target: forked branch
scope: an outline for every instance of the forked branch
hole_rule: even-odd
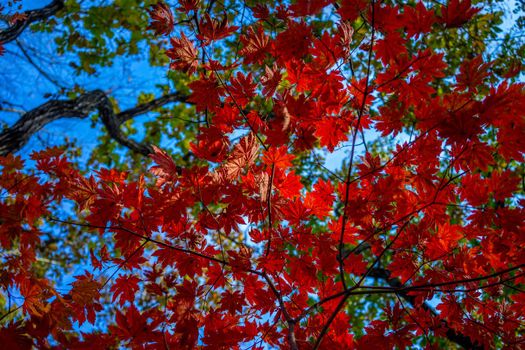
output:
[[[96,90],[82,94],[77,99],[67,100],[52,100],[26,113],[12,126],[0,133],[0,157],[19,150],[26,144],[32,135],[53,121],[63,118],[85,118],[94,112],[98,112],[100,117],[110,136],[120,144],[135,152],[146,155],[152,151],[149,145],[139,143],[126,137],[120,129],[122,123],[137,116],[148,112],[169,103],[176,102],[186,102],[187,97],[177,92],[163,96],[149,102],[141,104],[117,114],[113,113],[113,106],[106,94],[100,90]]]
[[[10,42],[14,40],[31,24],[35,22],[44,20],[52,16],[64,7],[64,0],[53,0],[50,4],[42,8],[34,10],[24,11],[25,19],[16,21],[16,22],[4,30],[0,31],[0,43],[3,44]]]

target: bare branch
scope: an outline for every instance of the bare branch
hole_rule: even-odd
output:
[[[135,107],[124,111],[116,115],[116,118],[119,123],[120,124],[139,115],[146,113],[169,103],[178,102],[183,102],[187,103],[187,96],[179,92],[174,93],[165,95],[149,102],[138,105]]]
[[[31,66],[32,66],[46,79],[58,88],[63,88],[64,86],[55,79],[53,78],[45,71],[35,62],[21,43],[17,40],[15,40],[17,45],[24,56]]]
[[[6,29],[0,32],[0,43],[4,44],[12,41],[16,39],[31,23],[44,20],[52,16],[64,7],[64,3],[63,0],[54,0],[48,5],[40,9],[26,11],[25,13],[26,19],[18,21],[14,24]]]
[[[136,116],[140,115],[171,102],[186,102],[186,97],[177,92],[163,96],[147,103],[141,104],[117,114],[113,113],[113,107],[107,95],[102,90],[96,90],[82,94],[77,99],[67,100],[52,100],[24,114],[14,125],[0,133],[0,155],[6,155],[20,150],[28,141],[31,136],[49,123],[62,118],[86,118],[93,112],[98,111],[101,119],[111,137],[124,146],[135,152],[146,155],[152,152],[150,146],[139,143],[126,137],[120,129],[122,123]]]

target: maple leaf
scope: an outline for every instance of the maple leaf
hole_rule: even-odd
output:
[[[288,204],[284,209],[284,217],[289,221],[290,225],[295,226],[299,225],[303,221],[309,220],[311,214],[311,210],[309,208],[305,207],[301,200],[296,198]]]
[[[158,263],[163,267],[174,265],[177,260],[175,255],[174,255],[172,250],[168,248],[161,248],[154,251],[153,256],[156,257]]]
[[[224,291],[221,297],[221,306],[220,310],[225,310],[230,314],[234,315],[241,312],[245,303],[245,299],[244,294],[239,291]]]
[[[0,344],[7,349],[13,349],[28,350],[33,349],[33,340],[20,320],[17,322],[11,322],[0,329]]]
[[[347,132],[348,124],[344,120],[340,118],[334,118],[330,117],[324,119],[317,124],[317,128],[315,134],[320,140],[320,146],[327,147],[330,152],[333,152],[335,148],[339,143],[348,139]]]
[[[332,209],[333,202],[335,199],[334,188],[329,180],[318,179],[320,180],[314,184],[314,191],[307,193],[305,200],[305,206],[310,209],[311,209],[314,214],[321,219],[322,219],[328,215]]]
[[[187,13],[191,11],[195,11],[197,10],[200,3],[200,0],[179,0],[178,2],[180,6],[176,9],[179,11]]]
[[[314,15],[322,11],[322,9],[332,3],[332,0],[299,0],[290,6],[290,9],[293,15],[297,17],[305,16]]]
[[[209,44],[213,41],[217,41],[230,35],[234,32],[240,27],[236,26],[229,26],[228,19],[225,14],[223,18],[220,22],[216,19],[211,17],[207,12],[199,22],[199,34],[197,34],[197,38],[202,41],[202,46],[205,46]]]
[[[269,97],[274,95],[280,82],[281,82],[282,76],[279,69],[275,63],[271,68],[265,65],[265,74],[261,78],[261,82],[263,85],[263,91],[264,96]]]
[[[374,47],[377,56],[385,65],[397,59],[401,56],[406,55],[407,51],[406,44],[406,40],[402,38],[399,32],[389,32],[384,38],[377,41]]]
[[[399,6],[386,5],[382,3],[374,2],[374,11],[372,12],[370,5],[367,14],[367,18],[371,18],[372,14],[373,12],[374,17],[374,23],[377,29],[384,33],[391,33],[403,27],[403,23],[401,20],[401,15],[399,11]]]
[[[110,169],[102,168],[99,170],[95,170],[95,172],[100,180],[107,183],[111,182],[119,185],[123,185],[129,173],[125,172],[119,171],[116,169]]]
[[[251,73],[245,76],[241,71],[236,76],[231,78],[230,81],[229,93],[231,98],[240,108],[244,108],[251,100],[255,95],[255,91],[256,85],[253,81],[252,75]]]
[[[457,77],[456,88],[460,90],[478,91],[479,87],[483,86],[483,82],[485,78],[489,76],[488,69],[491,65],[490,63],[483,63],[483,59],[481,55],[480,55],[470,60],[467,60],[462,63],[460,67],[460,72]]]
[[[160,322],[159,317],[151,317],[153,312],[147,312],[141,313],[132,303],[131,306],[127,308],[125,315],[118,310],[116,311],[116,325],[109,325],[110,332],[114,334],[122,340],[137,344],[137,345],[147,343],[159,335],[159,332],[154,330]]]
[[[25,13],[19,13],[17,12],[12,15],[9,20],[9,24],[12,26],[17,24],[19,22],[23,22],[27,20],[28,18],[27,14]]]
[[[242,138],[239,142],[234,148],[231,155],[235,159],[242,159],[243,164],[246,166],[252,165],[257,158],[259,149],[259,142],[256,137],[253,133],[249,133],[248,135]]]
[[[304,22],[293,22],[292,20],[286,30],[278,34],[275,39],[273,56],[281,60],[288,61],[292,59],[301,59],[308,54],[308,50],[310,46],[312,38],[312,29]]]
[[[425,252],[427,256],[431,259],[437,259],[441,257],[445,254],[449,254],[452,249],[458,246],[458,242],[463,236],[456,225],[445,224],[436,228],[436,233],[428,241]]]
[[[411,257],[407,254],[400,254],[395,256],[395,258],[388,266],[388,268],[391,273],[391,278],[398,278],[403,285],[407,283],[414,275],[417,270],[418,266],[414,262]]]
[[[414,36],[418,36],[424,33],[430,32],[432,26],[436,21],[437,19],[433,10],[427,10],[423,2],[419,1],[415,7],[409,6],[408,5],[404,7],[403,18],[402,22],[406,24],[406,32],[409,37]]]
[[[173,15],[168,5],[161,1],[153,5],[147,10],[152,20],[152,22],[148,28],[149,29],[154,29],[156,35],[169,35],[173,31],[174,25],[174,20]]]
[[[153,147],[153,152],[148,156],[159,166],[154,166],[150,169],[153,174],[158,177],[156,184],[157,186],[161,186],[166,183],[175,183],[177,179],[177,175],[180,175],[182,172],[182,168],[175,163],[172,157],[167,154],[166,152],[155,146],[151,146]]]
[[[493,172],[490,179],[489,184],[489,189],[493,196],[496,202],[504,202],[506,199],[511,197],[513,192],[517,191],[519,187],[520,179],[511,171],[508,170],[503,172]]]
[[[269,16],[269,10],[267,6],[263,4],[259,3],[257,4],[251,8],[253,13],[253,16],[258,19],[262,20],[266,20]]]
[[[460,189],[461,196],[474,206],[478,206],[483,204],[487,202],[489,198],[489,190],[488,185],[486,180],[481,179],[480,174],[467,174],[461,180],[462,184],[461,191]]]
[[[284,198],[288,198],[293,199],[299,196],[303,186],[300,181],[300,177],[292,171],[285,173],[281,173],[282,169],[281,171],[278,166],[277,168],[279,169],[276,173],[276,179],[274,180],[276,189],[278,189],[280,193]]]
[[[279,147],[272,147],[268,150],[263,152],[263,157],[262,159],[264,163],[270,166],[273,165],[278,168],[287,168],[292,165],[291,161],[296,157],[293,155],[288,153],[286,145]]]
[[[79,177],[72,179],[69,184],[72,190],[69,195],[73,199],[77,202],[81,211],[89,209],[96,200],[98,196],[98,185],[94,177],[90,176],[88,180],[84,177]]]
[[[211,74],[209,77],[201,76],[200,79],[192,82],[189,85],[192,91],[192,93],[188,100],[189,101],[195,103],[197,111],[203,111],[207,110],[214,111],[220,104],[220,98],[223,94],[224,88],[220,86],[214,74]]]
[[[84,323],[87,319],[92,324],[94,324],[97,311],[101,311],[102,307],[98,302],[100,295],[101,284],[97,281],[93,279],[93,276],[87,272],[83,275],[75,276],[76,280],[72,284],[71,292],[66,296],[72,299],[73,308],[74,308],[76,312],[74,316],[74,319],[78,320],[80,324]]]
[[[229,142],[228,138],[216,127],[210,127],[208,128],[201,128],[201,134],[197,138],[197,143],[191,143],[190,146],[192,151],[196,157],[208,160],[214,162],[219,162],[223,161],[227,154]]]
[[[355,1],[343,1],[338,11],[339,15],[340,15],[342,20],[352,22],[357,19],[362,12],[365,11],[368,5],[368,0],[357,0]]]
[[[138,283],[142,281],[138,277],[131,275],[119,275],[115,282],[110,290],[114,293],[112,299],[113,303],[118,299],[121,307],[127,302],[133,303],[134,298],[136,293],[139,289]]]
[[[250,27],[247,30],[246,34],[240,37],[240,41],[244,47],[238,53],[243,56],[243,61],[247,64],[254,62],[257,63],[261,63],[267,55],[270,42],[269,37],[265,34],[262,26],[257,26],[256,28]]]
[[[189,74],[193,73],[197,70],[198,64],[198,52],[191,41],[181,32],[180,34],[180,38],[171,38],[172,47],[166,51],[166,55],[173,60],[170,65],[170,69],[183,71]]]
[[[45,280],[30,279],[28,280],[24,280],[20,285],[20,292],[24,299],[22,306],[23,311],[28,314],[38,317],[42,317],[50,311],[50,306],[47,300],[51,295],[51,291],[46,284]]]
[[[476,14],[482,10],[480,8],[471,8],[471,0],[450,0],[446,6],[444,4],[441,8],[441,19],[447,28],[452,28],[459,27],[466,23]]]
[[[248,167],[252,165],[258,156],[259,146],[258,141],[253,133],[250,133],[239,141],[236,145],[226,161],[221,168],[225,173],[226,178],[230,180],[237,178],[245,167]]]
[[[311,54],[315,57],[316,66],[320,67],[323,70],[327,70],[334,65],[335,65],[340,58],[344,58],[347,53],[347,49],[351,41],[352,31],[341,24],[340,28],[344,37],[330,35],[327,31],[323,33],[322,37],[314,41],[314,47],[310,49]]]

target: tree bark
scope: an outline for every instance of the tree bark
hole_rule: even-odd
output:
[[[116,114],[113,113],[113,107],[107,95],[102,90],[95,90],[83,94],[78,98],[70,100],[56,100],[50,101],[26,113],[13,125],[0,133],[0,155],[4,156],[19,150],[26,144],[32,135],[51,122],[63,118],[85,118],[93,112],[97,111],[110,136],[120,144],[134,151],[147,156],[152,150],[149,145],[142,144],[128,138],[123,134],[120,128],[121,124],[128,120],[171,102],[186,102],[187,97],[177,92],[163,96],[154,100]]]
[[[64,7],[64,3],[63,0],[54,0],[48,5],[40,9],[25,11],[26,19],[18,21],[14,24],[6,29],[0,32],[0,44],[4,44],[14,40],[32,23],[46,19],[52,16]]]

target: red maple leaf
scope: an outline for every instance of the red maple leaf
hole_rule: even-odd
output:
[[[139,290],[139,284],[140,280],[138,277],[131,275],[120,275],[115,281],[110,290],[114,293],[112,299],[114,303],[118,298],[121,308],[127,301],[133,303],[135,297],[135,293]]]
[[[240,41],[244,47],[238,53],[243,56],[244,62],[247,64],[255,62],[256,63],[261,63],[267,55],[270,44],[269,37],[265,34],[262,26],[258,26],[254,28],[249,26],[246,35],[240,36]]]
[[[289,8],[294,16],[299,17],[305,16],[314,15],[322,11],[324,7],[328,6],[334,0],[299,0],[293,4]]]
[[[158,165],[151,167],[151,172],[157,177],[157,181],[156,185],[161,186],[165,183],[172,183],[176,182],[177,176],[182,173],[182,168],[175,163],[172,157],[158,147],[153,146],[153,153],[150,154],[150,158]]]
[[[471,8],[471,0],[450,0],[446,6],[443,5],[441,8],[441,19],[447,28],[452,28],[459,27],[466,23],[476,14],[482,10],[480,8]]]
[[[282,146],[280,147],[272,147],[268,150],[263,152],[263,159],[262,159],[264,163],[270,166],[274,165],[275,167],[284,169],[289,167],[293,164],[291,162],[295,157],[295,156],[287,152],[287,146]]]
[[[210,44],[212,41],[216,41],[224,38],[230,35],[234,32],[240,27],[236,26],[229,26],[228,19],[226,14],[221,21],[211,17],[207,12],[199,22],[199,34],[197,34],[197,38],[202,41],[203,46]]]
[[[226,161],[221,168],[227,179],[231,180],[237,178],[245,168],[251,166],[255,161],[258,155],[259,149],[259,143],[253,133],[251,133],[244,137],[236,145]]]
[[[29,350],[33,348],[33,339],[31,338],[21,320],[17,322],[11,322],[6,325],[0,329],[0,342],[4,347],[8,349],[12,349]]]
[[[216,127],[211,127],[209,128],[201,128],[201,132],[197,138],[197,143],[193,143],[190,145],[192,151],[197,157],[214,162],[220,162],[226,158],[229,142],[228,138]]]
[[[273,96],[277,90],[279,83],[281,82],[282,76],[279,69],[275,63],[273,67],[265,66],[265,74],[261,78],[261,82],[263,85],[263,91],[264,96],[269,97]]]
[[[219,83],[213,73],[209,77],[202,76],[197,80],[190,83],[189,86],[191,88],[192,92],[188,100],[189,101],[195,103],[197,111],[207,111],[205,110],[214,111],[220,104],[220,97],[224,94],[224,89]]]
[[[102,310],[102,306],[98,301],[100,297],[100,292],[101,284],[93,278],[91,274],[86,272],[84,275],[76,276],[75,275],[76,281],[72,283],[72,288],[67,297],[71,298],[73,307],[75,311],[74,317],[81,324],[88,320],[90,324],[95,324],[96,312],[97,312]]]
[[[487,69],[492,65],[489,63],[483,63],[483,60],[481,56],[478,56],[470,60],[467,60],[462,63],[460,67],[460,72],[457,77],[456,87],[461,90],[467,90],[475,92],[481,86],[483,86],[483,80],[490,75]]]
[[[19,13],[17,12],[12,15],[9,20],[9,24],[12,26],[18,23],[18,22],[22,22],[26,21],[28,17],[26,13]]]
[[[253,81],[252,74],[245,75],[240,71],[236,76],[231,78],[230,81],[231,84],[228,89],[228,92],[236,107],[244,108],[252,99],[255,95],[255,91],[256,85]]]
[[[198,6],[200,2],[200,0],[179,0],[178,2],[180,6],[176,9],[179,11],[187,13],[191,11],[194,11],[198,9]]]
[[[152,20],[152,21],[148,29],[154,29],[156,35],[169,35],[173,31],[174,25],[174,20],[173,15],[168,5],[161,1],[153,5],[147,10]]]
[[[313,213],[322,219],[331,213],[333,202],[335,198],[333,185],[328,181],[321,179],[314,185],[314,191],[310,192],[306,195],[305,202],[305,206],[311,209]]]
[[[194,73],[197,69],[198,65],[198,52],[191,41],[181,32],[180,34],[180,38],[171,38],[172,47],[166,51],[167,56],[173,60],[170,65],[170,69],[179,70],[186,72],[190,74]]]
[[[414,8],[408,5],[404,7],[402,22],[406,24],[406,32],[409,37],[414,36],[418,36],[425,33],[430,32],[432,25],[437,21],[434,10],[427,10],[423,2],[419,1]]]
[[[342,2],[341,7],[337,10],[343,20],[346,20],[351,22],[357,19],[361,13],[365,11],[369,4],[367,0],[359,0],[355,1],[346,1]]]
[[[302,59],[308,54],[308,50],[311,44],[312,36],[312,29],[304,22],[297,22],[291,21],[286,30],[282,32],[275,38],[275,42],[273,46],[273,51],[272,55],[280,60]]]
[[[378,58],[381,59],[384,64],[387,64],[398,59],[407,54],[406,41],[400,34],[400,33],[396,31],[394,32],[390,32],[386,34],[384,39],[381,39],[377,41],[374,47]]]
[[[141,313],[132,303],[131,306],[126,309],[126,313],[122,313],[117,310],[116,315],[116,325],[109,325],[110,332],[123,341],[127,341],[137,346],[141,346],[154,340],[160,335],[160,332],[155,330],[161,321],[158,317],[153,317],[155,312],[147,312]]]
[[[333,152],[335,148],[340,142],[348,140],[348,122],[341,118],[328,117],[317,123],[317,129],[315,133],[316,136],[319,137],[321,146],[327,147],[330,152]]]

